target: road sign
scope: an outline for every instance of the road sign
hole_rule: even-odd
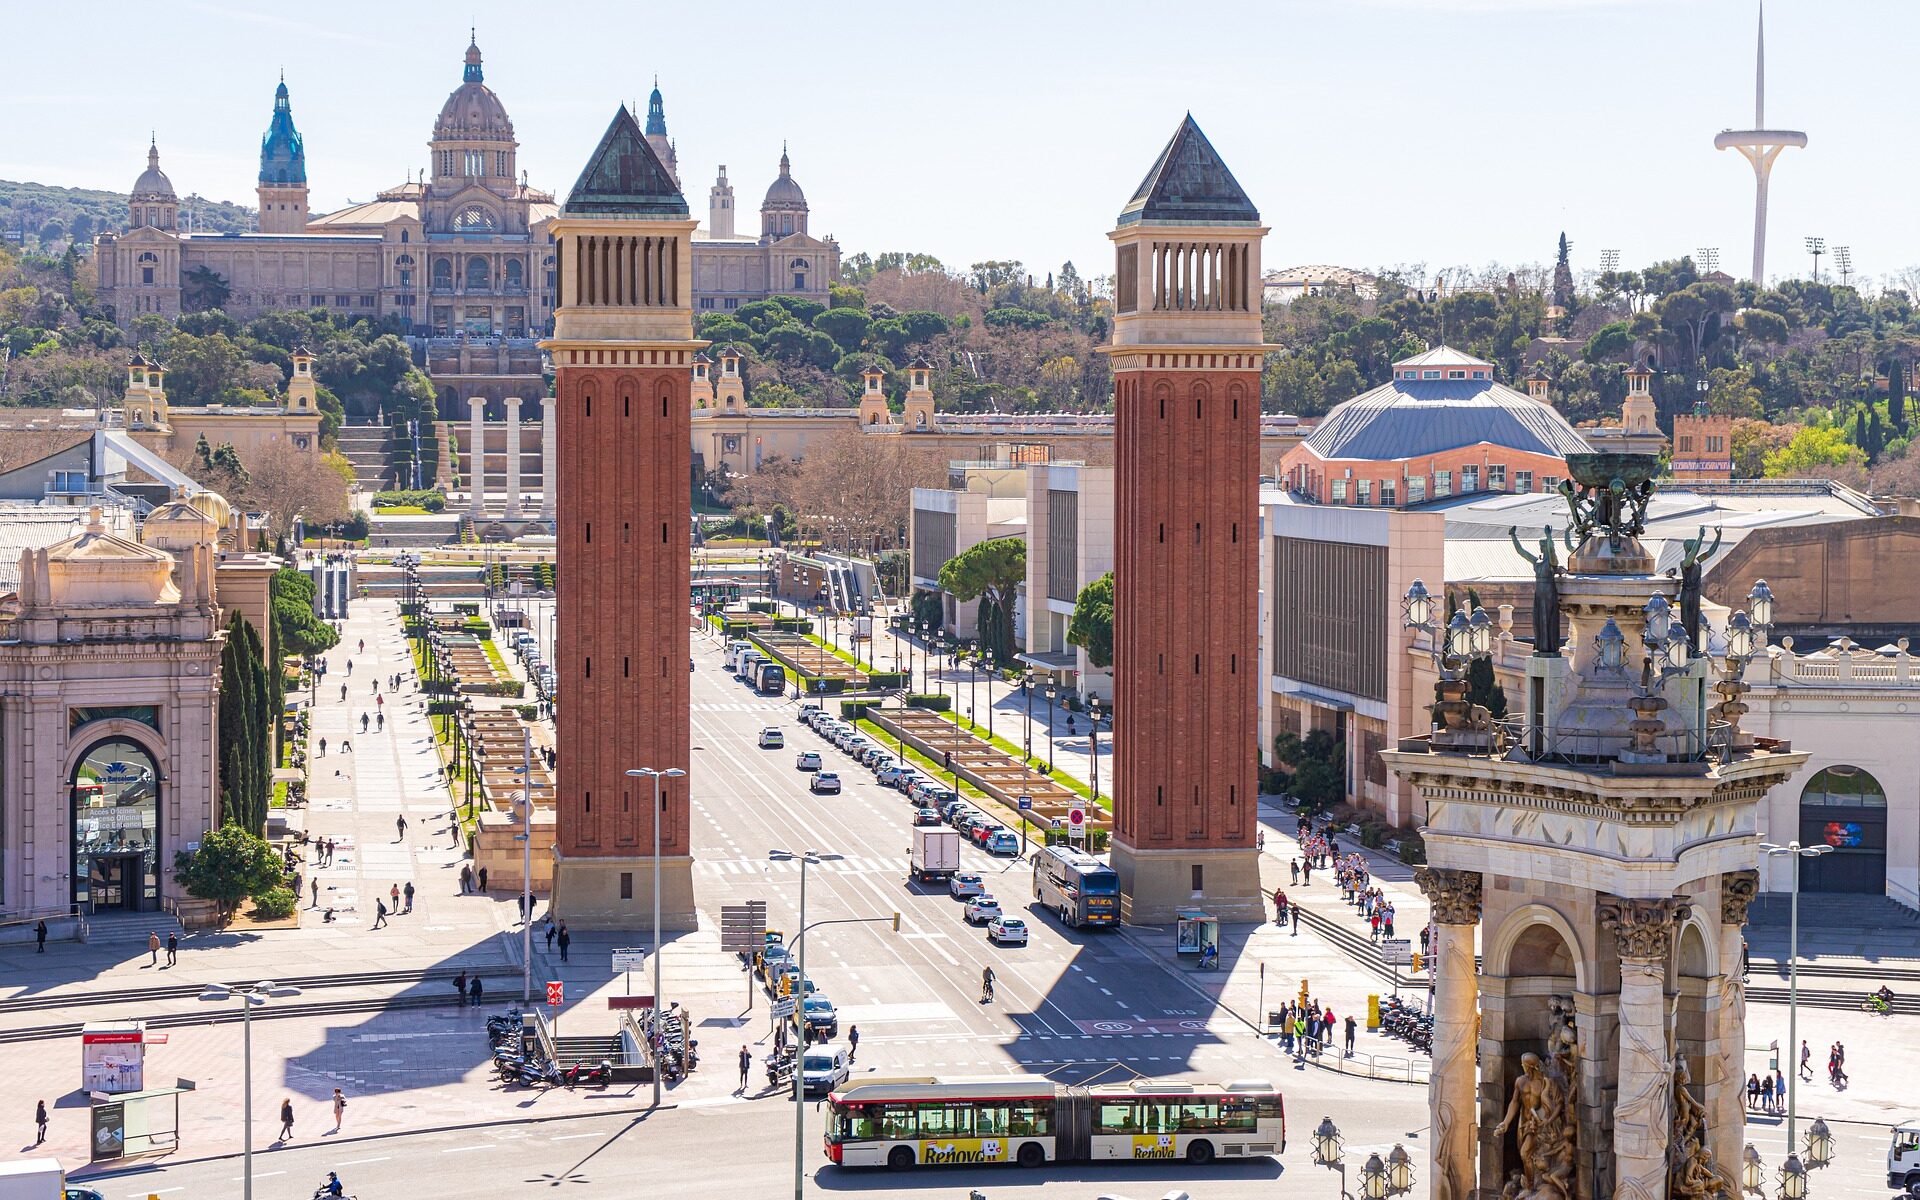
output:
[[[615,1011],[624,1010],[651,1009],[655,1007],[653,995],[643,995],[641,996],[620,996],[607,998],[608,1008]]]
[[[559,1007],[563,1004],[564,986],[562,981],[548,981],[546,985],[546,994],[547,1004],[552,1007]]]
[[[1017,798],[1018,808],[1023,811],[1032,809],[1033,804],[1032,797],[1023,795]]]
[[[742,905],[724,905],[721,911],[721,947],[723,951],[748,954],[756,953],[763,948],[766,928],[766,902],[752,901]]]
[[[1070,826],[1077,827],[1084,825],[1085,821],[1085,810],[1082,802],[1077,801],[1069,807],[1068,821]]]
[[[791,1016],[795,1012],[796,1003],[794,998],[790,996],[773,1002],[771,1014],[774,1019],[778,1019]]]
[[[613,971],[622,972],[643,969],[647,951],[643,948],[622,948],[612,951],[611,966]]]
[[[1412,958],[1411,939],[1407,938],[1384,939],[1380,944],[1383,961],[1390,965],[1410,965]]]

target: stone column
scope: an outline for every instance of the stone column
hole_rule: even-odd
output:
[[[556,519],[557,489],[556,460],[557,441],[555,416],[557,405],[556,397],[549,396],[542,399],[542,493],[541,516],[544,520],[551,521]]]
[[[1614,1117],[1615,1200],[1668,1200],[1667,1150],[1672,1124],[1672,1092],[1674,1071],[1670,1049],[1665,994],[1667,968],[1674,947],[1675,925],[1690,910],[1685,898],[1633,899],[1602,895],[1597,908],[1600,925],[1614,934],[1618,950],[1620,975],[1618,1091]]]
[[[1418,868],[1415,880],[1429,899],[1435,928],[1433,1049],[1429,1100],[1433,1133],[1432,1200],[1471,1200],[1476,1191],[1476,1155],[1475,1126],[1478,1084],[1475,1050],[1477,982],[1475,964],[1475,931],[1481,916],[1482,878],[1479,872],[1437,868]]]
[[[1750,869],[1724,873],[1720,878],[1721,889],[1719,963],[1716,1062],[1708,1064],[1704,1080],[1709,1146],[1719,1170],[1734,1181],[1727,1194],[1738,1194],[1738,1175],[1745,1138],[1745,990],[1741,968],[1744,928],[1749,906],[1758,893],[1758,872]]]
[[[469,477],[470,499],[470,509],[473,519],[477,522],[484,519],[485,502],[484,473],[484,441],[485,399],[481,397],[469,397],[470,410],[469,451],[470,464]]]
[[[516,519],[520,514],[521,490],[521,398],[508,396],[505,401],[507,411],[506,444],[506,462],[507,492],[504,514],[507,519]]]

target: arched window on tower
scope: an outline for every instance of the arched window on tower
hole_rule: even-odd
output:
[[[480,150],[466,150],[463,155],[464,174],[469,177],[481,177],[485,175],[485,152]]]
[[[159,260],[153,252],[143,252],[138,257],[141,273],[141,282],[149,286],[155,282],[155,270]]]
[[[466,287],[470,290],[483,290],[489,287],[489,263],[484,257],[474,256],[467,261],[465,275]]]

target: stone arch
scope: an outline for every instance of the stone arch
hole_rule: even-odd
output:
[[[1573,928],[1559,912],[1542,904],[1529,904],[1509,914],[1488,940],[1485,953],[1486,974],[1511,977],[1516,974],[1515,966],[1531,964],[1549,965],[1553,958],[1553,947],[1538,936],[1528,937],[1532,930],[1543,928],[1557,934],[1569,962],[1567,971],[1535,972],[1571,975],[1576,991],[1591,991],[1587,949]]]
[[[485,256],[473,255],[467,259],[464,269],[465,286],[470,289],[486,290],[491,286],[491,264]]]

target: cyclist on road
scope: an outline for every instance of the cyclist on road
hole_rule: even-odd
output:
[[[345,1196],[344,1185],[335,1172],[329,1172],[326,1180],[316,1192],[316,1197],[329,1197],[337,1198]]]
[[[991,967],[983,968],[982,982],[982,1003],[992,1003],[994,990],[994,973]]]

